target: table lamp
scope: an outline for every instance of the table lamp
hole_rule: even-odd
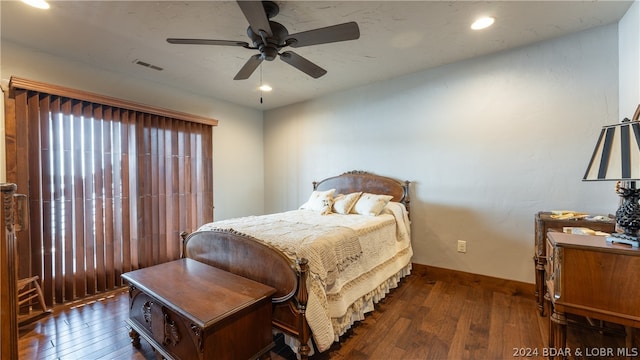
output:
[[[618,181],[616,191],[623,200],[616,212],[616,222],[618,226],[625,233],[613,233],[605,239],[610,242],[629,244],[633,247],[639,247],[638,232],[640,228],[640,189],[636,189],[636,181],[640,179],[640,105],[639,105],[632,120],[626,118],[619,124],[604,126],[601,131],[592,156],[582,181]]]

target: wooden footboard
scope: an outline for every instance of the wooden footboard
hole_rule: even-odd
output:
[[[308,345],[310,336],[310,329],[305,316],[308,297],[307,286],[308,263],[306,259],[300,259],[294,264],[280,251],[266,244],[260,242],[251,236],[227,229],[216,229],[207,231],[200,231],[190,234],[182,233],[182,257],[190,258],[221,269],[256,281],[271,286],[277,290],[272,299],[273,307],[273,317],[272,322],[274,327],[296,338],[301,342],[298,352],[302,359],[306,359],[311,349]]]

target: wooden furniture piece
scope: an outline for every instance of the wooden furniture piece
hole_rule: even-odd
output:
[[[26,304],[27,306],[27,313],[18,312],[18,320],[19,326],[29,323],[51,313],[51,310],[47,308],[42,290],[40,285],[38,276],[34,276],[32,277],[18,280],[17,285],[17,295],[18,307],[19,309]],[[37,300],[37,302],[39,309],[35,310],[31,305],[32,300]]]
[[[253,237],[231,230],[217,230],[188,234],[183,233],[183,255],[216,267],[268,285],[276,289],[274,297],[273,324],[274,328],[298,340],[300,345],[297,352],[301,359],[306,359],[311,351],[310,344],[311,332],[306,316],[308,296],[307,289],[308,260],[303,258],[293,262],[279,250],[259,242]],[[394,196],[391,201],[400,202],[409,210],[409,181],[401,182],[394,179],[359,171],[353,171],[312,183],[314,190],[336,189],[336,194],[348,194],[357,191]]]
[[[17,300],[16,296],[17,288],[17,247],[14,229],[14,194],[17,188],[16,184],[0,184],[0,199],[2,203],[0,207],[0,359],[18,359],[18,335],[17,312]]]
[[[270,350],[273,346],[273,336],[271,330],[271,296],[275,290],[270,287],[190,259],[182,259],[126,273],[121,276],[129,283],[130,307],[130,315],[127,322],[131,327],[130,335],[134,345],[139,345],[140,335],[149,342],[157,352],[168,359],[255,359],[264,356],[268,358]]]
[[[535,247],[533,261],[534,259],[535,279],[535,297],[538,310],[541,316],[545,316],[544,309],[544,297],[546,293],[545,277],[544,274],[547,260],[546,243],[547,231],[557,231],[562,232],[564,227],[586,227],[596,231],[601,231],[609,233],[614,232],[615,228],[615,219],[611,218],[603,220],[596,221],[580,219],[557,219],[552,217],[550,212],[539,212],[535,214]]]
[[[546,243],[548,258],[545,269],[545,277],[552,313],[550,317],[549,340],[549,349],[566,349],[566,330],[568,313],[597,319],[627,326],[627,349],[632,349],[632,328],[640,326],[640,249],[626,245],[607,243],[604,236],[575,235],[549,231]],[[560,352],[559,356],[567,355]]]

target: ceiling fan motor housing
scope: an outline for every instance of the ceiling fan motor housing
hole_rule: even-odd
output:
[[[269,37],[263,32],[264,37],[254,32],[250,25],[247,29],[247,35],[252,40],[253,44],[260,52],[264,60],[272,61],[277,57],[280,49],[288,44],[284,41],[289,35],[287,30],[282,24],[272,21],[268,21],[273,35]]]

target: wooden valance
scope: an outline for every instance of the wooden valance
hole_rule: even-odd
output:
[[[93,93],[64,87],[31,80],[12,76],[9,82],[9,90],[20,89],[29,90],[85,101],[107,105],[120,108],[173,118],[180,120],[213,126],[217,126],[218,120],[211,118],[146,105]]]

